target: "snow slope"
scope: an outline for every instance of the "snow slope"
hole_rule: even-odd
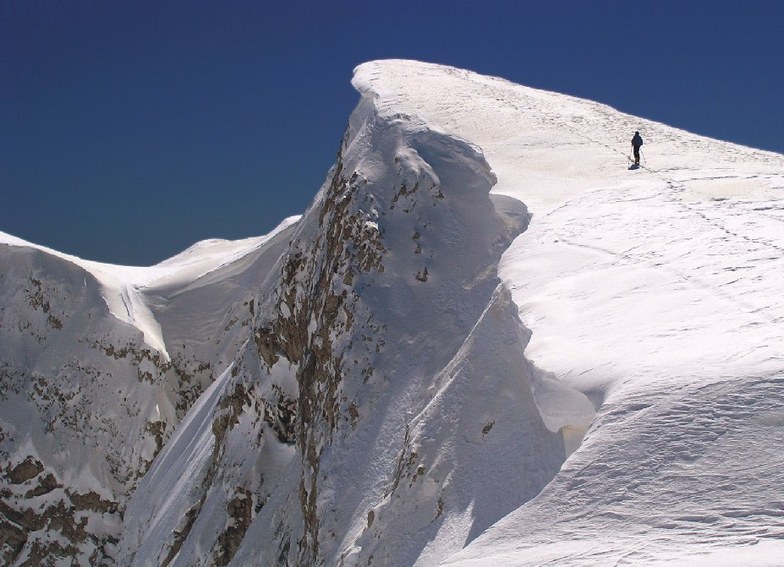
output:
[[[192,403],[230,363],[247,337],[252,310],[251,282],[263,278],[279,256],[295,219],[288,219],[271,235],[239,242],[212,241],[200,243],[175,258],[150,268],[115,266],[82,260],[0,233],[0,454],[3,463],[0,479],[0,556],[5,564],[43,564],[68,556],[83,565],[110,559],[121,530],[124,508],[136,485]]]
[[[738,560],[775,564],[782,555],[781,488],[781,400],[784,388],[784,157],[705,138],[620,113],[599,104],[530,89],[463,71],[406,62],[376,62],[359,67],[354,81],[362,91],[374,93],[392,111],[417,116],[434,129],[465,139],[481,148],[499,181],[492,192],[520,199],[532,212],[531,224],[502,257],[500,272],[532,336],[524,355],[553,380],[534,385],[534,395],[549,427],[587,427],[587,415],[570,394],[565,406],[561,398],[565,386],[583,393],[599,410],[586,439],[541,495],[509,516],[446,564],[582,564],[623,560],[635,563]],[[643,168],[628,169],[629,140],[636,129],[645,137]]]

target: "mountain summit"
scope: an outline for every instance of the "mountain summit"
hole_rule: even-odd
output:
[[[503,565],[728,561],[767,564],[783,552],[780,491],[784,385],[784,157],[705,138],[615,111],[606,106],[444,66],[391,59],[357,67],[352,84],[360,94],[333,168],[308,210],[259,240],[204,242],[153,268],[128,268],[87,262],[1,235],[0,452],[5,462],[0,479],[0,552],[7,565],[55,564],[62,557],[86,565]],[[645,138],[641,168],[631,168],[630,139],[636,130]]]

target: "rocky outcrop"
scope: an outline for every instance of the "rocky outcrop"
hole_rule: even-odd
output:
[[[80,493],[68,488],[43,463],[33,456],[29,456],[19,463],[7,465],[0,494],[0,512],[3,518],[0,522],[0,556],[7,565],[24,565],[35,566],[52,563],[58,559],[75,560],[80,563],[105,564],[110,554],[108,547],[117,541],[116,536],[88,526],[88,522],[96,522],[96,517],[109,521],[120,522],[117,504],[93,491]]]

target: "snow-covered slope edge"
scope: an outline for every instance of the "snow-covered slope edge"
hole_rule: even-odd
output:
[[[136,484],[192,403],[232,359],[247,336],[254,305],[247,281],[260,278],[278,256],[294,219],[289,219],[270,235],[242,242],[205,242],[157,267],[135,268],[89,262],[0,234],[0,458],[0,551],[4,565],[45,565],[66,557],[84,565],[112,561],[114,543],[119,537],[125,505]]]
[[[558,415],[562,400],[557,387],[581,392],[602,407],[585,441],[540,496],[508,517],[453,558],[460,565],[504,565],[680,562],[745,562],[775,565],[781,555],[781,474],[777,455],[783,448],[779,411],[784,345],[784,156],[705,138],[628,115],[596,103],[532,89],[465,71],[406,61],[384,61],[361,66],[358,72],[384,89],[390,109],[417,116],[433,128],[471,141],[482,149],[499,181],[493,191],[523,200],[532,214],[531,224],[502,257],[500,273],[533,336],[524,352],[550,379],[535,397],[549,424],[570,423],[577,414]],[[629,139],[636,129],[646,138],[642,169],[629,168]]]
[[[527,339],[509,295],[496,274],[501,254],[528,223],[528,215],[522,203],[501,197],[494,202],[488,195],[495,179],[481,153],[464,141],[432,131],[415,117],[380,113],[374,93],[360,84],[362,98],[352,117],[336,166],[292,237],[290,250],[281,258],[276,277],[260,284],[254,334],[229,376],[197,436],[177,435],[178,443],[162,453],[129,505],[128,528],[120,545],[119,562],[140,565],[308,564],[379,565],[433,564],[537,493],[553,477],[564,458],[563,439],[546,428],[534,404],[530,384],[533,370],[521,355]],[[198,488],[186,481],[173,486],[174,498],[156,499],[158,478],[191,478],[194,465],[198,468]],[[214,433],[210,451],[190,441]],[[172,465],[168,453],[185,456]]]

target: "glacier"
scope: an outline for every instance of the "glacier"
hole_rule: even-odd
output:
[[[5,564],[208,565],[397,565],[776,564],[784,549],[781,453],[784,446],[784,156],[702,137],[598,104],[450,67],[400,59],[357,66],[352,83],[360,96],[332,169],[308,210],[264,236],[240,241],[205,241],[154,267],[111,266],[77,258],[0,234],[0,549]],[[629,140],[637,129],[645,139],[642,168],[631,168]]]

